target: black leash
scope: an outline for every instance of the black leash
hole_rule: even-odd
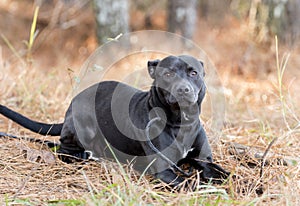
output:
[[[171,166],[179,172],[183,174],[184,176],[189,177],[192,175],[192,169],[191,167],[188,173],[184,171],[179,167],[178,167],[176,163],[175,163],[167,157],[156,148],[151,141],[149,131],[152,124],[156,121],[161,121],[161,119],[160,117],[156,117],[152,119],[147,123],[145,131],[147,140],[148,140],[148,143],[151,149],[156,153],[163,159],[168,162]]]
[[[51,149],[56,147],[60,145],[59,144],[51,141],[38,139],[35,138],[21,137],[16,136],[2,132],[0,132],[0,137],[7,137],[21,140],[25,140],[31,142],[39,143],[40,144],[44,144],[46,145]]]

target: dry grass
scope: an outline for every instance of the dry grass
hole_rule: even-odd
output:
[[[299,108],[299,61],[296,56],[300,54],[299,49],[294,49],[291,53],[283,78],[278,78],[278,73],[284,68],[279,66],[285,51],[291,51],[283,46],[278,51],[279,65],[277,69],[275,43],[267,47],[258,45],[250,39],[245,28],[233,21],[229,29],[211,29],[204,23],[199,23],[196,40],[216,63],[225,91],[227,107],[224,127],[220,134],[220,142],[213,145],[215,159],[225,168],[235,174],[237,178],[231,179],[224,186],[207,186],[195,191],[170,192],[148,177],[141,177],[130,168],[106,161],[77,164],[66,164],[58,160],[55,155],[55,163],[46,163],[41,159],[35,163],[27,159],[24,147],[45,151],[49,150],[31,142],[0,138],[0,184],[1,204],[12,205],[142,205],[150,204],[165,205],[299,205],[300,183],[299,159],[300,155],[299,124],[300,113]],[[21,40],[9,33],[5,33],[12,45],[21,56],[20,58],[10,51],[3,40],[0,49],[0,103],[8,106],[32,118],[47,122],[61,122],[69,102],[74,77],[83,61],[95,47],[95,40],[90,37],[80,42],[84,35],[79,25],[70,31],[57,28],[46,29],[43,34],[47,33],[49,38],[40,43],[39,49],[33,46],[32,61],[28,62],[20,44]],[[16,135],[43,138],[28,131],[1,117],[0,122],[0,131],[7,132]],[[261,163],[252,156],[259,153],[264,153],[274,138],[278,138],[271,147],[266,156],[267,163],[263,168],[262,176],[260,177]],[[232,142],[239,143],[248,146],[245,155],[237,156],[228,145]],[[215,135],[210,129],[211,117],[203,115],[204,120],[209,137]],[[260,197],[255,191],[262,186],[265,190]],[[60,36],[64,44],[53,44]],[[74,37],[73,32],[78,32],[78,36]],[[278,160],[286,160],[287,165]],[[88,35],[93,36],[92,29]],[[54,140],[58,138],[46,137]],[[30,24],[26,28],[30,29]]]

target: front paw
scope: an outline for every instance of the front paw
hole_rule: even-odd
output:
[[[168,169],[156,174],[155,173],[155,177],[168,184],[172,189],[172,190],[179,191],[195,191],[195,190],[197,187],[197,183],[191,179],[188,179],[178,175],[176,175],[172,169]]]
[[[221,184],[229,177],[230,173],[225,170],[220,166],[214,163],[210,162],[203,162],[201,161],[197,162],[197,168],[195,167],[197,170],[201,171],[200,177],[206,182],[211,182],[215,184]]]
[[[182,183],[184,182],[184,178],[180,176],[176,175],[172,169],[167,169],[163,171],[155,174],[155,176],[158,180],[159,179],[165,183],[172,187],[177,187]]]

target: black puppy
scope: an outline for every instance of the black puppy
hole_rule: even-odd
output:
[[[179,166],[186,163],[201,172],[201,176],[204,181],[213,180],[220,184],[230,174],[213,162],[211,150],[204,130],[200,123],[199,116],[201,109],[201,103],[205,95],[206,89],[204,82],[204,70],[203,63],[190,56],[183,55],[181,56],[169,56],[161,60],[148,61],[148,70],[150,75],[154,80],[150,91],[144,92],[119,82],[109,81],[98,83],[84,90],[73,99],[65,115],[65,120],[63,124],[46,124],[33,121],[5,107],[0,104],[0,113],[32,131],[45,135],[60,135],[60,148],[57,152],[83,158],[89,157],[97,159],[101,157],[110,158],[116,158],[120,161],[126,163],[131,162],[137,170],[142,171],[146,170],[169,185],[176,186],[183,182],[187,173],[181,170]]]

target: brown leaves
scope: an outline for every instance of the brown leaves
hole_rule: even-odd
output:
[[[36,162],[40,163],[53,164],[55,163],[55,158],[52,152],[44,150],[38,149],[40,150],[31,148],[26,145],[21,143],[17,143],[17,146],[24,154],[27,160],[31,162]]]

